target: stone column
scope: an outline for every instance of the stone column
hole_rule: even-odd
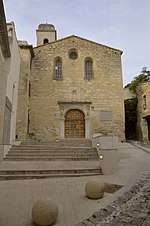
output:
[[[64,134],[64,130],[65,118],[60,118],[60,138],[64,138],[63,139],[65,138]]]
[[[86,139],[90,139],[90,118],[89,117],[85,117],[85,137]]]

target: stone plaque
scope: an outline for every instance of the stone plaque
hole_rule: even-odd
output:
[[[100,113],[100,120],[103,121],[112,121],[112,111],[110,110],[101,110]]]

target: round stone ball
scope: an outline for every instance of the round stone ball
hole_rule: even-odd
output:
[[[38,225],[43,226],[47,226],[53,224],[55,222],[58,215],[58,209],[57,205],[54,200],[52,200],[48,198],[45,197],[38,200],[33,204],[32,209],[32,218],[34,222]]]
[[[85,192],[87,197],[94,199],[98,199],[103,197],[104,193],[105,187],[104,183],[99,180],[90,180],[92,181],[88,181],[85,186]]]

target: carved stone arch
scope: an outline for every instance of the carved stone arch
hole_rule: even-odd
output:
[[[82,112],[83,112],[83,113],[86,117],[86,110],[82,108],[84,107],[82,107],[74,105],[72,106],[68,106],[68,107],[64,109],[64,116],[63,114],[64,118],[66,114],[69,110],[75,109],[73,110],[78,110]]]

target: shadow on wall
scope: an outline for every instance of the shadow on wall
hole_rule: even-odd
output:
[[[132,98],[134,99],[129,99],[125,100],[125,133],[126,139],[130,140],[134,140],[138,139],[137,128],[137,98]]]

